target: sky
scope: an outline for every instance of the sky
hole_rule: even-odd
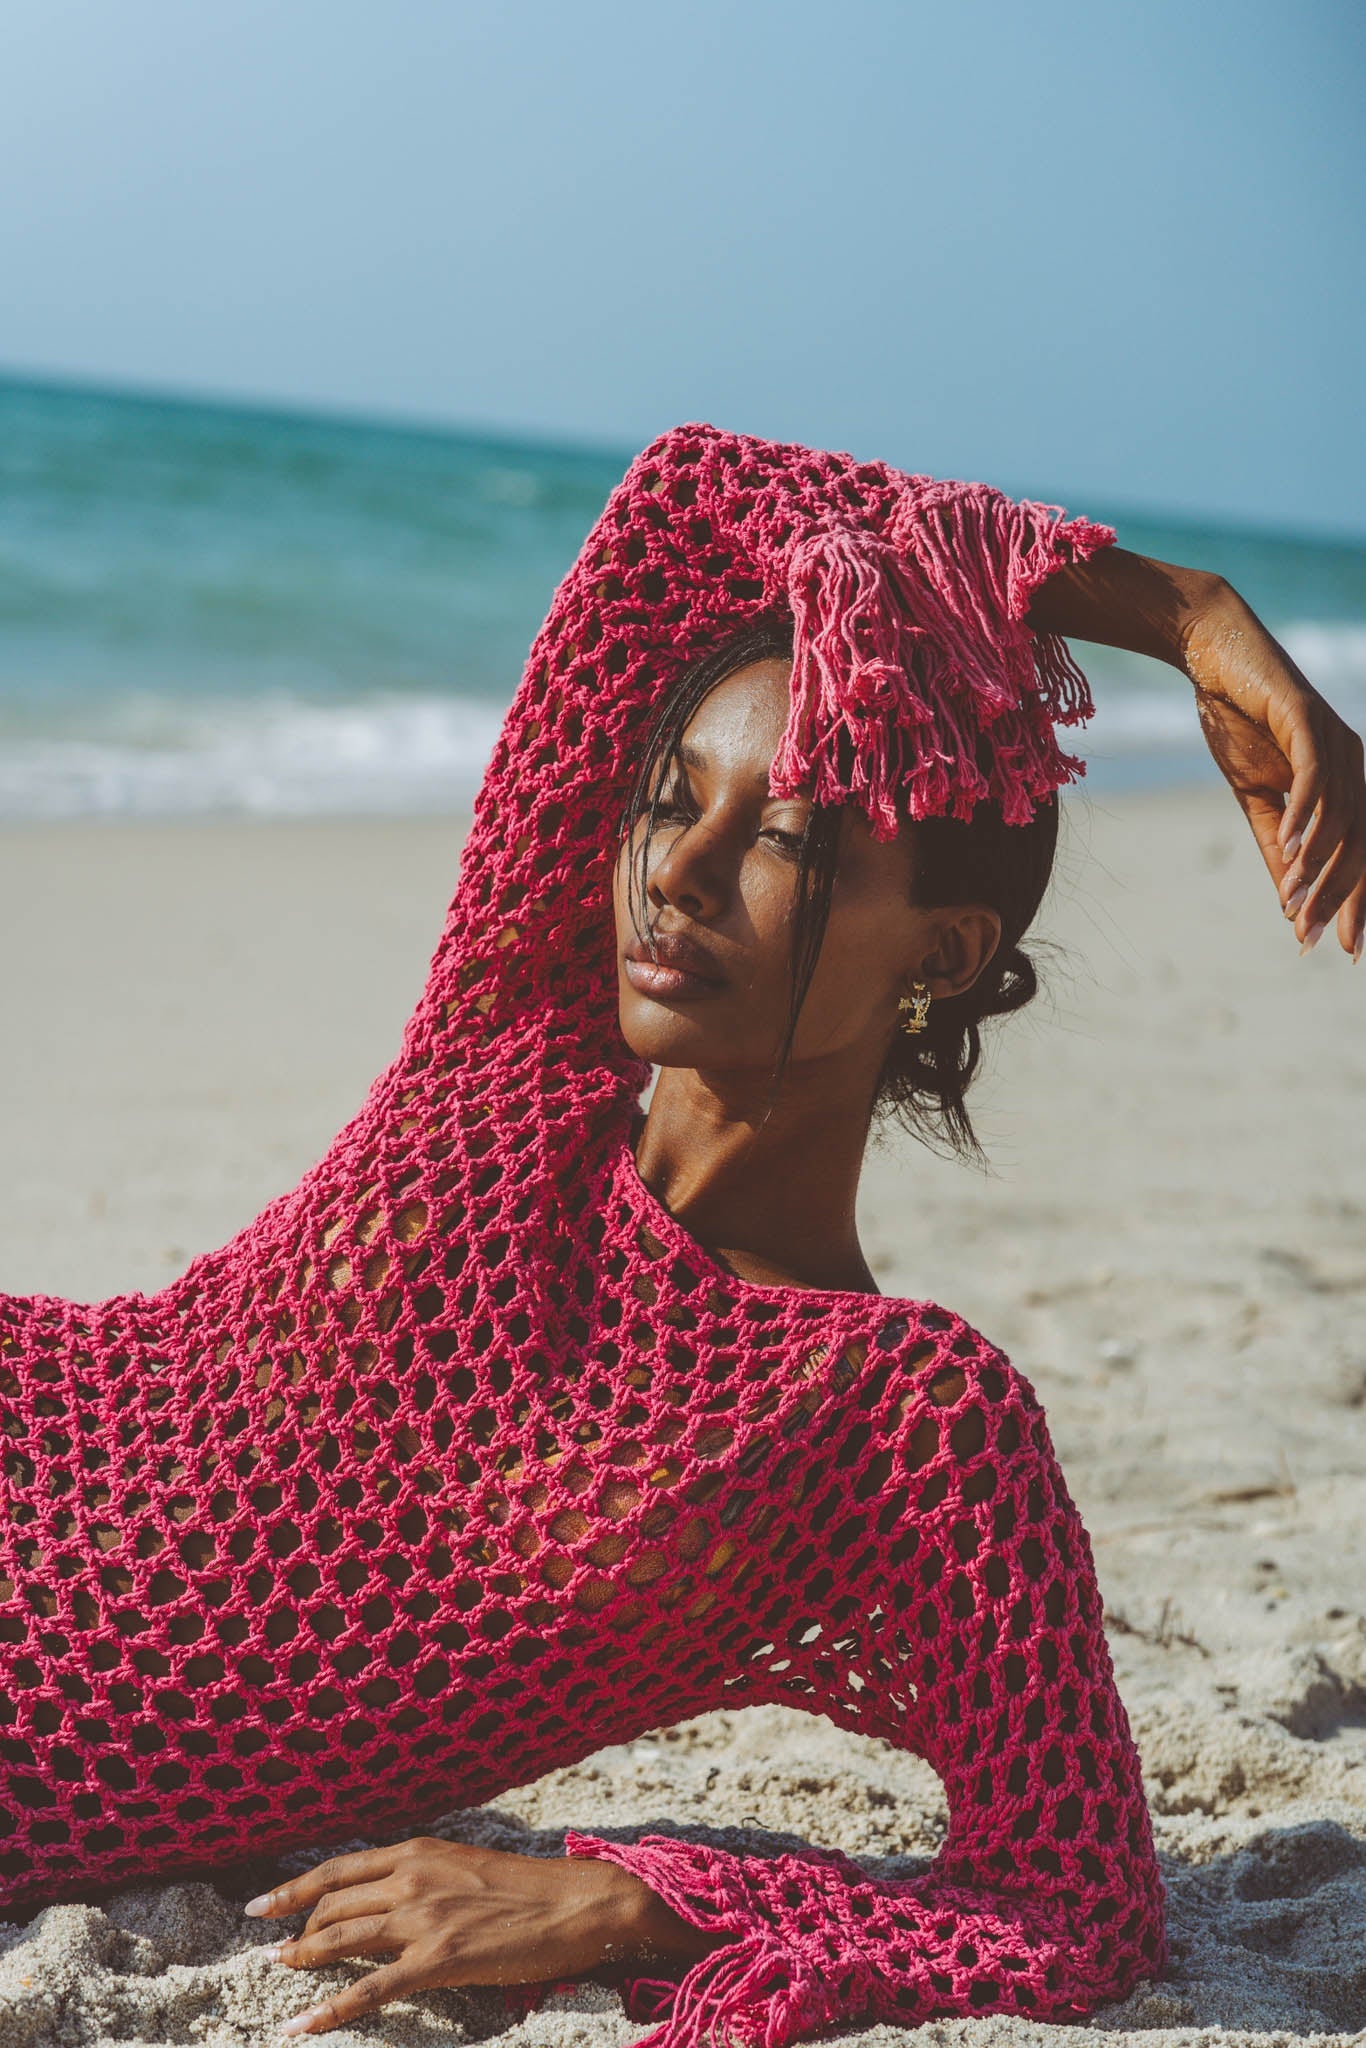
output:
[[[698,419],[1063,501],[1366,535],[1366,14],[1337,0],[1107,0],[1028,7],[989,0],[688,0],[686,7],[533,0],[234,0],[227,7],[176,0],[9,0],[0,39],[0,369],[545,436],[630,451],[673,422]]]

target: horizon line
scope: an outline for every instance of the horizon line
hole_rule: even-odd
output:
[[[507,450],[552,452],[574,460],[628,465],[638,450],[632,443],[574,437],[555,430],[500,424],[479,424],[390,408],[237,394],[216,389],[106,379],[92,375],[41,370],[0,362],[0,387],[66,395],[87,395],[116,403],[220,412],[269,420],[295,420],[426,439],[461,441]],[[1251,540],[1303,543],[1353,552],[1366,551],[1366,526],[1358,532],[1336,527],[1280,526],[1251,516],[1177,510],[1102,496],[1098,504],[1086,506],[1089,516],[1110,515],[1105,524],[1125,519],[1143,524],[1244,535]],[[1016,490],[1011,495],[1028,497],[1033,492]]]

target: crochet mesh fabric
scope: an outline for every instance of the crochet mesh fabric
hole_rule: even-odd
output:
[[[236,1237],[161,1291],[84,1306],[50,1297],[0,1298],[0,1413],[6,1438],[0,1633],[0,1909],[25,1909],[91,1888],[369,1831],[386,1839],[645,1731],[719,1706],[785,1702],[928,1758],[948,1792],[948,1838],[927,1875],[878,1883],[842,1854],[739,1855],[655,1834],[629,1846],[571,1831],[568,1853],[608,1857],[636,1872],[685,1918],[728,1938],[691,1968],[630,1978],[626,2007],[673,2048],[714,2029],[773,2048],[832,2021],[990,2012],[1079,2015],[1162,1965],[1162,1898],[1134,1746],[1113,1681],[1090,1552],[1031,1386],[985,1338],[934,1303],[744,1282],[698,1246],[639,1179],[632,1133],[648,1071],[619,1037],[609,875],[642,725],[679,666],[793,594],[793,560],[814,635],[812,559],[835,538],[933,535],[924,605],[959,624],[959,677],[1019,706],[1026,672],[1042,703],[1082,702],[1060,643],[1035,642],[1022,620],[1036,583],[1114,536],[1049,508],[695,424],[670,431],[633,462],[556,596],[486,772],[444,934],[397,1057],[321,1161]],[[823,729],[795,687],[788,775],[814,764]],[[830,715],[865,718],[869,693],[832,701],[833,667],[818,679]]]

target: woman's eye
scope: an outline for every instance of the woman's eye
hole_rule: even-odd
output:
[[[767,828],[765,836],[775,841],[782,846],[785,851],[795,854],[799,853],[802,845],[803,835],[782,830],[778,828]]]

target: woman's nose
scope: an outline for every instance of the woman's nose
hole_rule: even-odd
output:
[[[679,829],[669,846],[654,858],[646,890],[655,909],[670,904],[698,920],[715,917],[723,909],[730,890],[724,835],[701,818]]]

